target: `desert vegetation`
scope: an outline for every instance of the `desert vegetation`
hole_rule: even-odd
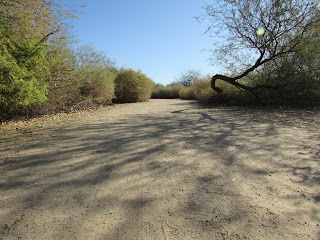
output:
[[[181,85],[173,83],[166,86],[165,86],[161,84],[155,84],[154,88],[153,89],[152,96],[151,96],[152,98],[172,99],[179,98],[179,91],[182,87]]]
[[[197,71],[189,70],[182,74],[175,83],[181,85],[179,95],[181,99],[197,99],[200,103],[213,104],[221,103],[234,104],[319,104],[320,98],[320,63],[319,59],[320,49],[317,44],[320,39],[320,17],[318,1],[300,0],[291,1],[285,0],[264,0],[260,1],[246,0],[224,0],[206,4],[203,8],[204,14],[198,17],[198,21],[208,23],[207,34],[213,37],[214,47],[211,58],[212,64],[222,66],[224,74],[213,74],[202,77]]]
[[[222,93],[217,93],[212,90],[211,85],[211,77],[208,73],[208,75],[202,77],[194,81],[193,85],[189,86],[182,86],[179,92],[180,99],[187,100],[196,100],[202,104],[232,104],[238,104],[240,103],[245,104],[250,104],[250,102],[254,100],[252,97],[245,92],[231,85],[221,81],[217,83],[218,87],[224,90]]]
[[[213,58],[222,64],[230,74],[217,74],[212,77],[211,86],[215,92],[221,93],[225,90],[217,85],[218,82],[223,81],[254,97],[260,103],[272,102],[319,101],[320,80],[319,63],[319,48],[316,44],[319,40],[320,18],[318,1],[300,0],[289,1],[285,0],[265,0],[259,1],[247,0],[243,1],[237,0],[226,0],[208,4],[204,7],[206,13],[201,17],[210,21],[207,32],[221,38],[223,36],[224,41],[220,41],[214,52]]]
[[[99,105],[109,105],[112,101],[123,102],[145,101],[150,97],[153,84],[152,80],[140,72],[132,70],[120,69],[115,66],[115,62],[110,59],[105,52],[96,50],[92,45],[79,45],[70,33],[69,19],[77,18],[78,11],[73,10],[69,11],[64,10],[63,5],[55,1],[39,0],[18,1],[0,1],[0,119],[9,119],[18,115],[27,116],[73,110],[86,108]]]
[[[119,72],[115,80],[115,93],[117,102],[126,103],[139,102],[148,100],[151,96],[152,90],[154,84],[152,80],[145,76],[143,73],[132,70],[124,70],[124,71]]]
[[[291,1],[285,0],[278,1],[272,0],[254,1],[226,0],[205,5],[203,15],[197,19],[209,23],[207,33],[214,37],[215,46],[211,61],[224,67],[224,74],[201,75],[199,71],[189,69],[169,85],[154,84],[143,72],[130,69],[119,69],[114,61],[108,57],[106,53],[86,44],[80,46],[70,32],[70,19],[77,18],[78,11],[72,10],[66,11],[59,2],[43,0],[0,1],[0,119],[8,119],[20,114],[25,116],[65,111],[99,105],[107,105],[113,102],[128,102],[145,101],[150,98],[168,98],[195,99],[204,104],[215,104],[219,103],[238,104],[319,103],[320,95],[320,50],[317,44],[320,40],[320,19],[318,1],[300,0]]]

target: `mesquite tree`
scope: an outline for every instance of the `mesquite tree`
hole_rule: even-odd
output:
[[[216,86],[216,81],[221,80],[229,83],[243,90],[250,92],[258,98],[257,90],[264,88],[278,88],[282,86],[278,85],[258,84],[254,85],[245,83],[238,81],[250,73],[260,69],[267,63],[295,53],[296,49],[300,48],[305,36],[320,22],[319,1],[305,0],[218,0],[204,6],[205,12],[205,18],[210,20],[210,25],[207,31],[215,35],[223,38],[223,43],[216,52],[220,52],[219,56],[223,59],[229,58],[231,54],[235,55],[240,52],[246,54],[246,59],[251,59],[252,55],[256,58],[250,63],[245,65],[246,67],[236,75],[231,77],[219,74],[212,77],[211,84],[212,89],[221,94],[222,90]]]

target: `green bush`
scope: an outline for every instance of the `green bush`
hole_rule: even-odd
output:
[[[180,85],[175,84],[166,86],[166,87],[160,84],[156,84],[156,85],[153,90],[152,95],[151,97],[154,98],[166,99],[170,99],[179,98],[179,90],[180,90],[182,86]]]
[[[279,103],[298,104],[317,102],[319,103],[320,99],[320,78],[319,63],[319,58],[311,55],[309,59],[304,59],[307,57],[297,54],[290,56],[282,57],[274,61],[265,64],[263,71],[252,73],[250,77],[252,86],[260,85],[271,86],[268,88],[262,88],[257,91],[262,102],[275,104]]]
[[[179,91],[179,97],[184,100],[191,100],[196,99],[195,94],[195,90],[194,86],[191,86],[187,87],[182,87]]]
[[[83,97],[90,103],[92,102],[102,104],[110,104],[114,96],[114,82],[116,75],[114,64],[112,60],[108,58],[105,52],[101,51],[96,51],[93,46],[89,45],[84,45],[78,47],[75,52],[75,62],[77,66],[77,74],[79,79],[80,84],[79,88],[81,96]]]
[[[130,103],[134,102],[147,101],[151,96],[152,90],[154,85],[153,81],[146,76],[140,72],[137,72],[133,70],[125,70],[118,73],[118,74],[115,80],[115,88],[116,102],[125,103]]]
[[[230,84],[223,81],[217,81],[215,85],[223,90],[223,91],[220,95],[211,88],[211,76],[207,75],[201,79],[195,81],[194,85],[190,87],[184,87],[179,91],[180,99],[196,99],[199,103],[204,104],[239,104],[251,102],[253,97],[235,87]]]
[[[202,104],[208,104],[213,102],[214,95],[218,94],[214,92],[211,87],[211,78],[208,76],[200,80],[196,80],[194,84],[194,94],[196,99]]]
[[[89,102],[93,101],[105,104],[110,104],[114,96],[114,86],[115,74],[111,72],[112,71],[105,67],[96,68],[88,69],[80,71],[82,79],[80,87],[80,92],[81,96],[85,97]]]
[[[46,54],[45,47],[41,45],[39,47],[35,41],[27,39],[24,42],[16,40],[7,29],[0,26],[0,108],[1,112],[10,114],[18,109],[23,109],[35,103],[40,103],[46,100],[47,88],[47,80],[50,74],[47,60],[46,59]]]

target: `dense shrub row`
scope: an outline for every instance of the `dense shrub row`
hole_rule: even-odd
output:
[[[180,98],[179,97],[179,91],[182,87],[182,86],[177,84],[173,84],[166,86],[164,86],[160,84],[156,84],[153,90],[151,98],[170,99]]]
[[[211,89],[211,77],[208,75],[195,81],[193,85],[188,87],[182,87],[179,92],[180,99],[196,100],[202,104],[216,104],[220,103],[231,104],[245,104],[249,103],[253,101],[253,96],[248,95],[246,92],[242,91],[235,87],[225,82],[221,81],[217,82],[217,87],[223,89],[223,93],[219,94]]]
[[[68,34],[69,24],[63,21],[71,16],[75,16],[73,11],[60,11],[59,5],[47,0],[25,0],[23,1],[14,1],[9,4],[0,0],[0,120],[9,119],[18,115],[28,116],[38,114],[44,114],[90,107],[103,104],[110,104],[114,101],[123,102],[145,101],[150,97],[153,85],[153,81],[140,72],[132,70],[120,70],[115,67],[115,63],[109,59],[103,51],[98,51],[87,45],[75,47],[75,40]]]
[[[68,33],[69,27],[65,20],[75,15],[73,11],[61,11],[58,6],[63,6],[47,0],[24,0],[20,1],[0,1],[0,120],[9,118],[19,114],[25,115],[51,113],[59,111],[69,111],[76,108],[81,108],[97,104],[109,104],[113,101],[120,102],[128,102],[145,101],[151,96],[155,98],[170,98],[195,99],[202,103],[209,104],[216,103],[245,104],[254,102],[258,99],[262,102],[269,102],[320,101],[320,49],[317,45],[320,39],[320,29],[318,12],[308,20],[316,19],[305,32],[302,37],[293,30],[292,35],[283,38],[283,46],[294,45],[291,50],[277,54],[270,50],[268,44],[262,44],[264,50],[260,52],[266,55],[275,54],[275,55],[262,65],[256,65],[256,69],[250,69],[235,79],[237,87],[218,79],[215,86],[223,90],[220,94],[210,88],[210,76],[203,77],[196,71],[190,70],[181,76],[176,83],[166,86],[156,85],[152,93],[153,81],[140,72],[132,70],[120,70],[115,67],[115,63],[108,58],[105,53],[87,45],[75,47],[75,41]],[[262,38],[268,41],[286,34],[266,34],[257,38],[254,31],[248,31],[255,37],[242,39],[246,41],[254,39],[260,43],[255,45],[260,47]],[[300,41],[294,44],[289,39],[297,39]],[[225,54],[225,49],[221,48],[223,56],[231,57]],[[244,84],[240,91],[239,83]],[[280,46],[273,50],[282,50]],[[241,30],[247,31],[245,26]]]
[[[222,93],[218,93],[211,88],[211,76],[208,75],[197,80],[196,80],[192,86],[182,87],[179,91],[179,97],[182,99],[194,99],[203,104],[228,104],[237,105],[260,104],[287,104],[291,105],[302,104],[317,104],[320,100],[320,85],[317,78],[311,79],[310,75],[306,76],[304,72],[300,73],[296,70],[293,75],[292,62],[291,65],[282,65],[281,71],[271,72],[265,71],[263,75],[259,73],[253,73],[237,82],[253,87],[259,85],[265,85],[267,81],[269,85],[274,81],[274,87],[268,87],[260,89],[252,93],[236,87],[224,81],[217,80],[216,87],[222,89]],[[276,75],[280,73],[282,75]]]
[[[160,84],[156,84],[153,90],[152,94],[152,98],[169,99],[175,98],[179,98],[183,100],[196,100],[202,104],[215,104],[219,103],[236,104],[246,104],[254,101],[254,97],[247,93],[225,82],[221,81],[217,81],[217,87],[223,89],[223,93],[219,94],[211,89],[211,76],[207,75],[203,77],[199,77],[196,81],[195,79],[192,86],[184,86],[177,84],[173,84],[165,86]]]
[[[195,97],[195,89],[194,85],[192,86],[182,87],[179,91],[179,95],[180,99],[187,100],[197,99]]]

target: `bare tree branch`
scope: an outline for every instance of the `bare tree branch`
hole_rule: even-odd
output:
[[[212,77],[211,84],[212,89],[221,94],[222,90],[216,86],[216,80],[226,81],[234,86],[249,92],[256,96],[254,91],[261,88],[278,89],[282,86],[277,86],[263,85],[259,84],[253,87],[242,84],[237,81],[267,63],[271,61],[295,52],[301,43],[307,33],[314,24],[320,21],[319,7],[317,2],[310,0],[258,0],[223,0],[221,1],[216,1],[214,5],[206,5],[205,9],[208,15],[212,20],[211,29],[218,26],[225,31],[228,31],[231,37],[230,40],[226,39],[225,48],[229,42],[229,47],[224,50],[232,52],[240,48],[256,50],[260,55],[253,65],[234,77],[217,74]],[[256,30],[261,26],[264,30],[264,35],[257,35]]]
[[[38,46],[47,40],[50,36],[55,34],[59,32],[60,30],[60,26],[58,26],[57,29],[56,29],[53,31],[44,36],[36,45],[37,46]]]

